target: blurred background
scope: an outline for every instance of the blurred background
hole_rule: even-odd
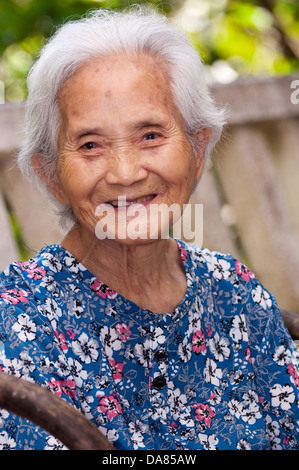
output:
[[[13,260],[29,258],[45,244],[58,242],[63,234],[45,199],[20,174],[14,160],[23,138],[24,106],[26,99],[26,75],[46,40],[63,23],[72,20],[91,10],[105,7],[121,10],[134,3],[157,6],[175,24],[187,34],[200,54],[205,65],[206,75],[217,103],[226,107],[228,112],[228,123],[222,139],[213,154],[206,172],[191,202],[204,204],[203,240],[199,232],[195,237],[195,243],[216,250],[230,253],[250,267],[264,284],[275,296],[281,306],[299,313],[299,197],[298,193],[299,163],[299,0],[176,0],[164,2],[133,2],[122,0],[97,1],[93,0],[0,0],[0,270]]]
[[[157,6],[187,33],[200,53],[207,68],[210,79],[214,81],[226,82],[234,80],[241,76],[252,75],[274,75],[289,74],[299,69],[299,0],[175,0],[164,2],[132,2],[125,0],[111,0],[107,1],[83,0],[0,0],[0,78],[5,84],[5,100],[9,102],[19,102],[25,100],[26,92],[24,78],[45,39],[55,31],[55,27],[68,20],[76,18],[89,10],[104,7],[122,9],[131,4],[149,4]]]

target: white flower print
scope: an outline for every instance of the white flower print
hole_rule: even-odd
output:
[[[165,337],[164,330],[160,327],[154,327],[150,332],[150,337],[147,341],[149,342],[149,347],[152,349],[156,349],[157,347],[165,342]]]
[[[247,329],[246,324],[246,320],[244,314],[239,315],[241,316],[235,315],[232,321],[232,327],[230,331],[230,335],[231,337],[235,342],[248,341]]]
[[[77,274],[80,270],[82,271],[87,269],[77,260],[77,259],[70,255],[66,255],[64,259],[65,264],[69,269],[71,271]]]
[[[113,442],[118,440],[119,438],[119,433],[114,429],[108,429],[102,426],[99,426],[99,431],[109,440],[107,441]]]
[[[108,357],[112,357],[113,353],[113,351],[119,351],[123,346],[122,342],[119,338],[119,334],[117,330],[113,327],[109,328],[106,326],[104,326],[100,328],[100,336],[105,352]]]
[[[20,371],[21,367],[20,361],[18,359],[14,358],[13,359],[5,358],[3,361],[3,371],[6,373],[20,377],[21,375]]]
[[[68,310],[69,314],[73,316],[73,314],[76,318],[80,318],[80,316],[84,311],[85,306],[83,302],[81,300],[77,299],[75,300],[71,300],[68,304]]]
[[[68,450],[64,445],[63,443],[62,443],[57,439],[53,436],[50,436],[46,438],[46,445],[44,449],[45,450]]]
[[[97,341],[93,338],[89,339],[86,333],[82,333],[78,339],[72,342],[72,348],[74,353],[79,356],[80,361],[87,364],[94,362],[98,359],[98,353],[99,345]]]
[[[189,319],[189,325],[188,334],[192,334],[195,331],[199,331],[202,329],[201,320],[201,316],[199,312],[195,309],[195,310],[190,312]]]
[[[182,362],[187,362],[191,360],[192,352],[192,345],[186,336],[183,341],[179,344],[178,349],[178,353]]]
[[[0,450],[10,450],[16,447],[16,443],[14,439],[11,437],[9,437],[7,432],[5,431],[4,431],[0,433]]]
[[[149,365],[150,355],[150,351],[148,347],[146,347],[146,345],[142,343],[137,343],[134,348],[134,354],[138,359],[139,364],[146,367]]]
[[[267,310],[266,309],[271,307],[272,305],[272,301],[269,292],[263,289],[261,285],[259,285],[261,284],[257,285],[255,290],[254,288],[252,291],[252,297],[253,301],[261,305],[263,309]]]
[[[241,439],[237,444],[236,446],[238,450],[251,450],[251,445],[245,440],[247,439]]]
[[[94,396],[84,395],[81,390],[81,393],[78,393],[78,394],[80,398],[80,403],[82,411],[86,418],[91,419],[92,419],[93,416],[91,412],[91,408],[90,404],[94,403]]]
[[[259,407],[257,403],[251,403],[248,408],[243,407],[242,409],[241,418],[243,421],[251,425],[255,423],[257,419],[259,419],[262,417]]]
[[[278,422],[271,419],[272,418],[268,415],[266,416],[265,417],[265,421],[266,427],[269,437],[273,439],[274,437],[279,436],[280,432],[280,426]]]
[[[44,253],[43,255],[42,264],[45,266],[49,267],[50,270],[55,273],[57,272],[61,272],[63,268],[62,264],[60,262],[56,257],[49,253]]]
[[[218,380],[222,378],[222,369],[218,368],[216,363],[213,359],[207,358],[205,363],[204,376],[206,381],[211,383],[219,387],[220,381]]]
[[[237,419],[241,419],[250,425],[255,424],[256,420],[262,417],[259,406],[258,399],[258,395],[254,391],[250,391],[244,393],[242,397],[242,401],[240,402],[235,398],[229,402],[229,409],[232,415],[234,415]]]
[[[141,421],[137,419],[136,421],[131,421],[128,423],[128,427],[131,434],[132,444],[133,442],[134,449],[136,449],[145,447],[143,434],[144,434],[149,431],[148,430],[148,426]]]
[[[275,349],[275,353],[273,354],[273,358],[276,363],[280,366],[283,366],[289,364],[291,360],[291,351],[284,346],[282,345],[281,345]]]
[[[209,347],[217,362],[221,362],[230,357],[230,350],[229,348],[230,344],[228,338],[224,337],[220,338],[218,333],[216,333],[213,338],[212,337],[209,341]]]
[[[275,408],[280,406],[282,410],[288,410],[290,409],[292,404],[295,400],[295,395],[293,389],[290,385],[287,384],[283,386],[280,384],[276,384],[270,389],[270,393],[272,398],[272,404]]]
[[[238,419],[240,418],[243,407],[243,405],[235,398],[234,398],[228,402],[229,409],[230,413],[236,417]]]
[[[23,375],[27,375],[35,370],[36,367],[34,361],[29,355],[27,351],[21,351],[20,356],[20,365],[22,368],[22,373]]]
[[[43,276],[42,280],[40,282],[40,287],[42,287],[48,290],[57,294],[59,293],[59,288],[53,276]]]
[[[58,372],[56,373],[62,377],[69,373],[67,363],[65,358],[64,355],[59,355],[57,360],[55,363],[55,367],[57,371]]]
[[[3,427],[4,425],[4,420],[9,417],[9,413],[8,411],[4,409],[0,409],[0,426]]]
[[[198,436],[200,441],[203,446],[205,450],[215,450],[218,448],[216,447],[219,441],[216,435],[212,434],[213,435],[199,434]]]
[[[57,319],[62,316],[62,312],[60,308],[59,308],[57,303],[55,299],[51,298],[47,298],[44,303],[44,304],[38,306],[38,310],[39,310],[41,314],[48,317],[50,321],[54,319],[58,320]]]
[[[163,407],[161,406],[155,407],[154,405],[150,411],[150,415],[152,419],[156,421],[158,420],[161,422],[159,423],[166,424],[167,422],[167,416],[169,412],[169,407],[164,405]]]
[[[18,315],[18,320],[12,327],[12,328],[17,334],[20,340],[24,342],[31,341],[33,341],[36,337],[36,326],[35,322],[32,321],[27,314],[21,313],[23,314]]]
[[[83,367],[77,360],[70,357],[69,359],[68,357],[68,366],[71,372],[71,374],[75,382],[76,386],[81,387],[82,387],[83,380],[87,380],[87,372]]]
[[[213,256],[209,258],[208,259],[207,264],[209,271],[213,272],[213,276],[217,281],[226,280],[227,280],[230,275],[230,264],[226,261],[223,259]]]
[[[186,413],[187,398],[185,394],[182,394],[179,388],[174,389],[176,390],[169,390],[169,393],[168,398],[169,402],[170,410],[175,420],[179,420],[181,416],[185,411]]]

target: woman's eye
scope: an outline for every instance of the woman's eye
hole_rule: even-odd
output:
[[[96,143],[94,142],[88,142],[84,144],[83,143],[82,148],[85,150],[91,150],[96,148]]]
[[[158,138],[159,136],[159,134],[155,133],[147,133],[145,136],[145,140],[154,140]]]

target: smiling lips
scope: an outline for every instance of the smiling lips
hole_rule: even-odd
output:
[[[121,196],[116,200],[108,201],[105,203],[115,207],[113,208],[126,207],[136,204],[142,204],[149,201],[153,200],[156,196],[156,194],[152,194],[150,195],[145,196],[132,200],[128,200],[127,201],[126,196]]]

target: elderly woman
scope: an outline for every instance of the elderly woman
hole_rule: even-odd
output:
[[[192,247],[164,234],[176,218],[171,211],[162,211],[159,219],[153,220],[150,209],[175,206],[181,213],[202,173],[207,156],[221,134],[224,114],[215,107],[204,82],[202,65],[197,53],[183,35],[167,23],[164,17],[140,10],[117,14],[101,10],[84,19],[63,25],[45,47],[28,77],[29,95],[27,105],[27,138],[19,157],[19,165],[27,176],[35,176],[55,201],[62,222],[71,228],[61,243],[45,247],[30,261],[12,263],[1,276],[1,370],[47,387],[82,411],[118,449],[298,449],[298,375],[296,371],[294,345],[283,323],[274,299],[247,268],[230,256]],[[48,449],[61,447],[55,438],[31,423],[2,410],[0,446],[17,449]],[[130,232],[138,212],[142,217]]]

